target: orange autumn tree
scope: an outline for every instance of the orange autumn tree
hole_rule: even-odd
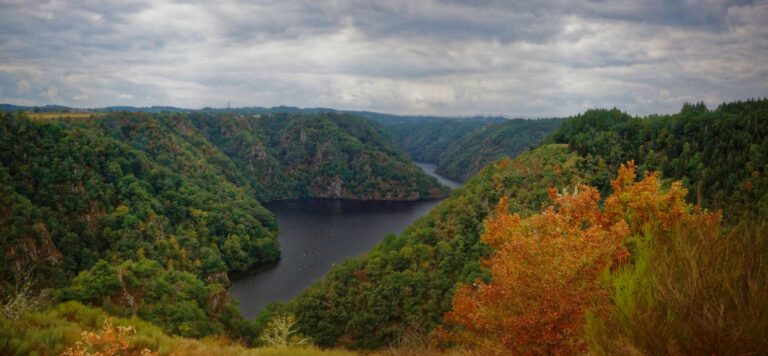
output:
[[[506,199],[502,198],[495,214],[486,221],[483,239],[495,252],[481,263],[492,273],[492,282],[458,286],[453,301],[453,309],[445,315],[446,324],[454,328],[438,330],[438,336],[464,344],[505,353],[524,354],[565,354],[586,349],[581,337],[586,310],[608,303],[607,293],[599,282],[599,277],[610,267],[626,260],[630,256],[623,243],[624,238],[643,229],[667,229],[691,216],[693,209],[684,202],[685,190],[676,182],[667,191],[663,191],[657,173],[648,174],[641,182],[635,182],[635,167],[632,161],[620,168],[618,176],[612,183],[615,192],[606,199],[604,210],[599,207],[600,196],[595,188],[580,185],[571,193],[550,191],[552,205],[527,218],[507,213]]]
[[[147,349],[143,349],[138,352],[131,352],[131,344],[127,337],[137,331],[131,326],[126,327],[120,326],[114,326],[111,318],[105,318],[102,328],[103,332],[99,334],[87,331],[83,331],[81,335],[82,340],[77,342],[74,346],[67,349],[60,356],[109,356],[137,354],[141,356],[156,356],[157,354]]]

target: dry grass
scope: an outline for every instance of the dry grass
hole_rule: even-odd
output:
[[[171,349],[164,352],[161,350],[160,354],[174,356],[198,355],[225,356],[233,355],[238,356],[343,356],[360,355],[357,353],[340,350],[322,350],[315,347],[287,347],[265,348],[246,348],[209,339],[200,340],[190,339],[177,339]]]
[[[50,120],[63,118],[72,119],[86,119],[92,116],[97,117],[105,114],[97,113],[80,112],[70,113],[52,113],[48,112],[44,113],[36,113],[32,112],[28,114],[29,118],[33,120]]]
[[[724,355],[768,355],[768,256],[768,225],[751,223],[747,226],[738,226],[727,232],[696,227],[679,230],[667,236],[644,236],[633,256],[635,260],[634,266],[612,276],[615,306],[607,319],[592,317],[587,328],[587,335],[592,353],[616,355]]]

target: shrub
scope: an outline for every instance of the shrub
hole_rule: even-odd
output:
[[[745,223],[725,231],[716,222],[685,224],[667,233],[647,231],[632,238],[634,264],[625,266],[611,274],[607,280],[614,305],[607,310],[607,316],[591,316],[587,325],[587,340],[595,354],[623,355],[644,354],[654,355],[679,354],[717,355],[728,354],[735,355],[768,354],[768,265],[768,242],[765,223]]]

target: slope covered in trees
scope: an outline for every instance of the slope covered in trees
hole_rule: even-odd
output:
[[[617,110],[591,110],[565,121],[557,132],[550,137],[551,142],[566,143],[574,151],[586,158],[580,169],[591,172],[593,178],[589,184],[599,187],[608,187],[608,181],[614,176],[620,164],[633,159],[638,164],[639,172],[660,171],[665,179],[681,180],[688,193],[688,201],[713,209],[724,209],[728,215],[747,210],[759,210],[765,212],[768,206],[768,99],[760,99],[721,104],[716,110],[708,110],[703,103],[684,105],[680,113],[673,115],[652,115],[648,117],[632,117]]]
[[[32,279],[37,287],[59,287],[58,300],[76,300],[103,307],[115,315],[136,316],[153,321],[170,333],[196,337],[226,332],[231,336],[253,338],[254,327],[241,318],[224,288],[229,285],[228,273],[278,260],[277,227],[273,215],[259,204],[262,200],[307,197],[406,200],[444,196],[448,190],[411,163],[388,139],[375,124],[355,116],[338,114],[243,116],[230,114],[134,113],[109,113],[104,116],[32,120],[21,112],[11,115],[3,112],[0,120],[0,246],[5,247],[0,264],[0,288],[4,296],[10,295],[14,287]]]
[[[320,113],[311,115],[279,113],[259,116],[247,116],[231,115],[224,120],[218,115],[196,113],[174,121],[180,125],[191,125],[233,161],[245,182],[252,187],[263,200],[309,197],[340,198],[364,200],[410,200],[441,197],[447,193],[447,189],[410,162],[407,156],[395,146],[391,140],[375,122],[348,114]]]
[[[558,119],[539,119],[535,120],[513,119],[487,125],[479,129],[474,130],[464,136],[441,154],[436,173],[454,179],[465,181],[489,164],[503,157],[513,158],[537,145],[558,128],[562,120]]]
[[[416,221],[399,236],[389,235],[370,252],[357,258],[346,260],[332,269],[326,277],[308,289],[283,308],[297,315],[302,330],[320,344],[325,346],[344,344],[356,347],[374,348],[383,347],[399,340],[405,334],[423,335],[442,322],[443,313],[450,309],[451,296],[457,282],[469,283],[478,278],[487,280],[487,273],[480,268],[479,257],[487,254],[490,250],[478,239],[483,230],[483,221],[500,197],[509,195],[515,203],[510,208],[523,213],[536,212],[547,196],[549,186],[565,186],[584,179],[576,169],[577,155],[567,152],[565,145],[550,145],[522,155],[514,161],[503,160],[486,168],[430,213]]]
[[[398,117],[374,116],[373,119],[381,123],[401,148],[407,152],[414,161],[438,164],[440,157],[466,135],[488,124],[500,122],[506,119],[500,117],[492,118],[458,118]]]
[[[559,127],[561,120],[555,119],[528,120],[522,119],[507,119],[496,117],[450,118],[406,118],[374,117],[383,125],[398,144],[416,161],[433,163],[438,166],[436,173],[455,180],[465,181],[489,164],[503,157],[513,158],[538,144]]]
[[[765,176],[768,172],[767,99],[724,104],[711,112],[701,104],[685,105],[679,114],[634,118],[615,110],[591,110],[569,119],[543,144],[513,159],[502,159],[486,167],[432,211],[397,236],[388,234],[371,252],[336,265],[328,275],[289,303],[269,305],[255,325],[241,322],[232,306],[216,310],[217,283],[202,280],[194,268],[187,271],[160,270],[155,250],[137,251],[135,259],[120,261],[119,253],[81,273],[60,297],[102,306],[112,314],[146,317],[177,335],[198,336],[224,331],[231,339],[252,340],[269,319],[295,313],[300,331],[320,345],[376,349],[393,345],[435,345],[478,354],[592,353],[597,354],[765,354],[768,301],[768,241],[765,237]],[[243,151],[216,143],[230,129],[217,131],[205,115],[157,122],[179,138],[156,152],[154,140],[141,140],[117,125],[104,127],[107,137],[175,169],[173,160],[161,154],[172,148],[181,153],[193,137],[210,144],[201,157],[216,164],[194,166],[196,172],[212,169],[238,189],[256,191],[241,165],[249,159],[223,153]],[[18,344],[58,335],[25,319],[0,323],[0,335]],[[35,201],[18,192],[37,182],[30,178],[7,188],[10,198],[5,205],[22,212]],[[292,130],[275,123],[278,128],[242,142],[267,142]],[[159,303],[185,305],[183,316],[167,308],[151,309]],[[15,182],[14,170],[4,161],[3,182]],[[44,231],[34,225],[9,224],[17,231]],[[125,296],[147,295],[136,304],[124,303]],[[88,131],[73,121],[60,129]],[[111,292],[95,300],[91,291],[104,289]],[[15,154],[45,146],[45,141],[37,143]],[[274,155],[275,169],[281,167],[281,155]],[[46,207],[45,213],[54,216],[55,209]]]
[[[631,235],[618,243],[636,256],[620,271],[637,271],[607,275],[608,286],[597,285],[581,290],[579,310],[573,311],[579,320],[555,318],[563,312],[558,306],[573,306],[547,297],[546,291],[560,290],[575,298],[576,289],[555,285],[548,289],[517,291],[531,295],[530,306],[553,318],[550,326],[535,324],[536,314],[523,312],[514,317],[541,328],[542,333],[522,335],[530,340],[508,340],[510,344],[479,345],[464,341],[461,347],[480,347],[484,350],[527,354],[538,341],[551,346],[555,339],[569,345],[600,347],[613,354],[624,345],[627,352],[673,347],[671,336],[656,344],[645,344],[634,333],[651,331],[625,318],[646,317],[658,326],[663,315],[680,316],[668,326],[688,344],[674,346],[682,350],[723,350],[722,345],[694,348],[696,342],[716,335],[703,324],[692,325],[685,318],[704,317],[679,310],[675,306],[711,311],[722,303],[735,303],[746,310],[723,320],[733,326],[741,322],[756,329],[742,328],[732,340],[744,340],[747,351],[766,346],[757,337],[768,325],[760,313],[750,316],[748,312],[764,308],[766,299],[756,291],[767,286],[764,233],[757,233],[765,212],[760,206],[763,195],[761,181],[768,168],[768,152],[760,148],[768,141],[766,99],[726,104],[711,112],[700,105],[685,105],[680,114],[633,118],[614,110],[592,110],[564,121],[563,127],[547,141],[565,144],[545,144],[512,160],[502,160],[485,168],[443,203],[398,236],[389,235],[369,253],[338,265],[323,279],[286,305],[273,305],[264,315],[286,310],[297,314],[303,331],[323,345],[347,345],[367,348],[428,338],[427,333],[444,322],[442,315],[457,305],[450,305],[458,282],[472,286],[461,295],[468,296],[494,280],[478,263],[481,258],[515,263],[515,259],[502,258],[480,238],[492,222],[485,221],[502,197],[506,202],[504,215],[518,214],[522,219],[539,212],[548,201],[547,190],[571,192],[578,183],[594,187],[592,196],[618,193],[614,199],[629,207],[616,213],[625,218]],[[667,209],[673,204],[686,213],[699,211],[686,204],[699,202],[709,209],[724,208],[725,221],[746,223],[747,240],[723,239],[717,236],[733,236],[714,218],[702,218],[711,222],[675,227],[672,222],[683,222],[678,215],[643,221],[654,216],[644,209]],[[682,231],[694,225],[709,226],[713,235],[706,239],[719,247],[694,263],[690,251],[684,251],[665,237],[701,234],[704,230]],[[656,169],[664,180],[643,181],[635,189],[611,187],[623,160],[638,160],[638,177]],[[537,276],[559,283],[574,278],[588,278],[574,284],[600,282],[607,271],[603,259],[614,254],[609,250],[598,250],[589,273],[580,276],[558,275],[530,269]],[[451,319],[464,330],[474,327],[501,335],[510,335],[509,323],[482,324],[477,313]],[[690,289],[664,290],[659,283],[709,283],[706,275],[724,283],[711,294],[692,284]],[[669,272],[665,276],[647,272],[647,263],[662,263]],[[582,246],[574,245],[563,250],[556,246],[538,246],[553,256]],[[609,204],[595,199],[590,208],[599,217]],[[737,268],[729,274],[707,264],[706,259]],[[571,229],[584,229],[585,214],[576,213]],[[607,296],[603,309],[592,310],[592,297]],[[506,303],[481,310],[524,310]],[[697,251],[705,246],[688,237],[683,241]],[[458,301],[460,305],[473,306],[480,302],[475,297]],[[664,201],[643,200],[655,194],[672,197]],[[753,254],[736,253],[748,245],[755,250]],[[625,288],[642,288],[644,294],[631,294]],[[623,177],[618,186],[623,187],[635,179]],[[527,222],[523,234],[538,230]],[[590,320],[590,340],[586,340],[586,320]],[[497,229],[490,232],[502,236],[511,230]],[[517,280],[508,290],[526,287]],[[600,334],[616,325],[622,326],[613,333]],[[557,227],[557,218],[541,227]],[[542,244],[556,243],[557,239],[540,239]],[[671,180],[676,180],[672,194],[667,192]],[[576,264],[589,262],[558,257]],[[536,262],[526,268],[547,267]],[[665,229],[647,229],[661,223]],[[566,247],[570,240],[564,239],[559,247]],[[576,301],[567,295],[561,301]]]

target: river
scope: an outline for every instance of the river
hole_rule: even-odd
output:
[[[319,199],[300,199],[264,203],[263,205],[275,215],[281,232],[278,238],[282,254],[279,263],[269,268],[236,280],[230,289],[231,294],[239,301],[242,314],[253,321],[262,309],[271,301],[287,301],[296,296],[327,273],[334,263],[339,263],[347,258],[357,256],[370,250],[388,233],[399,234],[410,224],[439,204],[441,200],[426,200],[410,202],[363,201]],[[434,174],[435,165],[424,163],[415,163],[422,169],[453,189],[460,187],[462,183],[449,180]]]

